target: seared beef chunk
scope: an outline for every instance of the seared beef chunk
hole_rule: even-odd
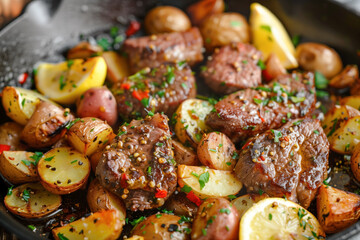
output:
[[[215,52],[210,58],[207,63],[206,68],[202,73],[206,83],[212,90],[218,93],[228,94],[238,90],[258,86],[261,82],[261,69],[257,64],[261,56],[261,52],[251,45],[242,43],[234,43],[216,50]]]
[[[117,102],[119,115],[124,118],[128,119],[147,116],[149,111],[156,112],[163,112],[169,116],[173,115],[172,114],[181,103],[188,98],[195,97],[196,93],[195,84],[195,79],[189,67],[183,61],[176,64],[161,65],[152,69],[146,68],[129,77],[124,79],[121,83],[118,83],[113,91]]]
[[[147,117],[143,120],[133,120],[130,124],[122,126],[118,135],[110,146],[104,152],[100,160],[96,170],[96,175],[103,186],[123,199],[127,209],[134,211],[154,208],[162,206],[167,198],[174,192],[177,182],[176,170],[173,163],[173,154],[167,116],[156,114],[152,117]]]
[[[308,119],[297,119],[289,122],[281,128],[277,130],[269,130],[262,134],[249,140],[244,146],[235,169],[235,174],[246,187],[248,192],[256,192],[263,191],[273,197],[281,197],[285,196],[290,200],[300,203],[306,209],[314,198],[318,188],[326,177],[327,173],[329,150],[329,143],[325,134],[318,120]]]
[[[184,32],[179,32],[167,33],[143,37],[128,39],[123,43],[124,50],[129,56],[131,70],[134,72],[138,71],[146,67],[156,67],[165,62],[173,62],[173,63],[186,60],[191,65],[192,65],[203,60],[202,50],[203,42],[199,30],[196,28],[192,28]]]
[[[289,75],[283,75],[279,77],[273,82],[268,85],[260,86],[256,88],[239,91],[230,95],[216,104],[214,110],[206,117],[206,123],[215,130],[223,132],[234,142],[245,139],[272,128],[277,128],[281,126],[289,120],[309,115],[314,109],[316,101],[314,82],[314,75],[310,72],[302,75],[294,73]]]

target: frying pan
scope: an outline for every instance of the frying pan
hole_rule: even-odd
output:
[[[97,35],[113,26],[117,26],[123,31],[131,19],[143,20],[146,12],[153,7],[159,5],[172,5],[183,9],[195,0],[162,0],[158,1],[152,0],[59,0],[38,0],[30,3],[21,16],[6,26],[0,33],[0,90],[7,85],[20,85],[16,78],[22,73],[32,71],[34,64],[40,61],[46,61],[55,62],[64,60],[64,51],[79,42],[83,36]],[[356,52],[359,48],[360,38],[360,16],[332,1],[326,0],[271,0],[257,0],[271,10],[278,17],[288,30],[291,35],[300,35],[303,41],[312,41],[324,43],[336,49],[340,54],[345,63],[360,63]],[[19,239],[44,239],[33,233],[17,218],[7,212],[1,201],[0,206],[0,224],[10,232],[14,233]],[[249,15],[249,6],[252,0],[226,0],[228,11],[238,12],[247,16]],[[349,228],[337,234],[328,237],[328,239],[360,239],[360,221]],[[0,180],[0,200],[6,195],[7,184]],[[348,184],[358,184],[357,183],[344,180],[336,186],[345,189]],[[0,112],[0,123],[8,120],[4,112]],[[31,81],[27,81],[22,87],[31,88]]]

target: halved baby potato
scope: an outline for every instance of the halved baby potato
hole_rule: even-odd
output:
[[[4,202],[8,210],[14,214],[27,218],[36,218],[44,216],[51,213],[58,209],[61,204],[61,196],[49,192],[39,183],[27,183],[13,189],[12,192],[8,193],[5,197]]]
[[[67,194],[75,191],[82,187],[86,182],[89,176],[90,172],[90,163],[87,157],[84,155],[71,148],[65,147],[61,147],[52,149],[43,155],[43,156],[38,163],[38,172],[41,180],[41,184],[49,191],[56,194]]]
[[[100,46],[96,45],[93,45],[88,42],[84,41],[85,42],[81,42],[72,48],[67,52],[67,59],[71,59],[88,58],[98,55],[102,55],[100,54],[104,51],[103,50]]]
[[[103,59],[104,58],[107,65],[107,80],[114,84],[120,81],[121,79],[130,75],[129,66],[129,65],[126,58],[113,51],[107,51],[102,54]]]
[[[344,122],[341,126],[341,127],[334,131],[334,132],[329,139],[330,147],[330,149],[338,153],[343,154],[351,154],[353,151],[355,147],[360,141],[360,116],[356,116],[352,118],[351,118]]]
[[[52,229],[52,234],[56,240],[63,240],[67,239],[76,240],[81,240],[85,239],[94,240],[100,239],[113,240],[117,239],[120,235],[123,225],[120,219],[116,210],[103,210],[93,214],[86,218],[82,218],[64,226]]]
[[[39,179],[36,166],[36,161],[31,158],[35,153],[23,151],[4,151],[0,156],[0,172],[7,180],[13,184],[18,184],[38,181]]]
[[[88,156],[99,150],[103,149],[106,145],[106,143],[110,142],[113,138],[113,131],[111,127],[105,122],[99,119],[90,117],[74,120],[76,121],[70,128],[67,134],[68,136],[68,140],[71,146],[72,146],[80,152]]]
[[[208,134],[204,134],[197,148],[197,154],[199,159],[201,163],[210,168],[218,170],[225,170],[232,171],[235,166],[236,162],[236,150],[235,146],[231,141],[225,134],[218,132],[212,132]]]
[[[94,179],[90,184],[88,189],[87,196],[87,200],[89,207],[92,212],[97,212],[101,210],[106,210],[113,209],[118,211],[119,213],[120,220],[125,224],[126,213],[126,209],[124,204],[122,200],[118,197],[104,188],[97,179]]]
[[[18,87],[6,86],[2,92],[2,103],[7,116],[16,122],[22,125],[26,125],[35,110],[36,106],[42,101],[46,101],[55,104],[51,101],[42,95],[34,91]]]
[[[174,119],[176,120],[175,129],[176,135],[181,142],[186,145],[190,144],[192,147],[196,148],[202,137],[203,133],[209,132],[211,131],[210,127],[205,124],[205,118],[211,111],[214,107],[208,102],[203,100],[197,99],[188,99],[181,103],[174,115]]]
[[[178,182],[181,187],[185,185],[191,187],[195,195],[201,198],[212,197],[225,197],[229,195],[236,195],[240,191],[242,187],[242,183],[233,175],[231,171],[218,170],[210,169],[205,167],[178,165]]]

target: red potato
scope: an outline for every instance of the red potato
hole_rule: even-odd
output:
[[[182,165],[195,166],[197,166],[201,165],[201,164],[198,159],[196,152],[190,147],[187,147],[183,145],[183,144],[176,140],[172,139],[172,143],[174,154],[174,158],[177,164]]]
[[[110,125],[114,125],[117,121],[118,116],[117,112],[117,108],[116,101],[113,95],[110,90],[105,87],[96,87],[88,90],[81,96],[77,104],[77,112],[78,116],[82,118],[87,117],[95,117],[105,121]]]
[[[266,67],[262,72],[266,82],[269,82],[275,78],[281,75],[286,74],[286,70],[282,65],[278,57],[273,53],[271,53],[267,59],[265,63]]]
[[[190,17],[192,23],[197,26],[201,24],[206,18],[212,15],[217,13],[221,13],[224,11],[225,5],[223,0],[202,0],[190,5],[187,9],[187,11]]]

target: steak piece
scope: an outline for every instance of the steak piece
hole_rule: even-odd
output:
[[[187,61],[191,66],[203,60],[202,50],[203,46],[203,41],[200,33],[197,28],[192,28],[183,32],[167,33],[137,38],[126,39],[123,46],[124,51],[129,55],[130,66],[133,73],[138,71],[146,67],[156,67],[165,62],[172,62]]]
[[[190,68],[183,62],[176,64],[164,64],[152,69],[146,68],[127,78],[123,79],[123,82],[117,84],[113,90],[114,95],[116,99],[118,108],[118,112],[121,117],[125,119],[130,119],[138,117],[143,117],[147,116],[149,111],[156,112],[163,112],[170,117],[176,110],[179,105],[185,100],[196,96],[195,79]]]
[[[249,44],[239,43],[233,43],[216,50],[207,62],[206,69],[202,73],[206,83],[214,92],[225,94],[229,94],[241,89],[244,89],[258,86],[261,82],[261,69],[257,64],[262,54],[253,46]]]
[[[303,207],[308,208],[318,189],[327,176],[327,172],[329,151],[329,142],[320,124],[319,120],[309,119],[297,119],[289,122],[277,130],[269,130],[264,133],[249,140],[240,153],[238,162],[234,170],[235,174],[246,187],[248,192],[254,192],[258,193],[260,189],[272,197],[281,197],[286,196],[289,200],[300,203]]]
[[[260,86],[259,87],[236,92],[230,95],[216,104],[214,110],[206,117],[206,124],[213,129],[225,133],[234,143],[272,128],[276,128],[280,127],[289,120],[309,115],[315,107],[316,99],[314,83],[314,74],[309,72],[304,74],[295,73],[278,77],[276,80],[268,85]]]
[[[174,165],[173,154],[171,143],[171,136],[168,124],[168,120],[166,116],[159,114],[155,114],[152,118],[148,116],[143,120],[133,120],[130,124],[126,124],[121,127],[119,133],[111,145],[104,152],[100,160],[96,169],[96,175],[102,185],[107,189],[123,199],[127,209],[134,211],[156,208],[162,206],[167,198],[174,192],[177,184],[177,179],[176,170]]]

